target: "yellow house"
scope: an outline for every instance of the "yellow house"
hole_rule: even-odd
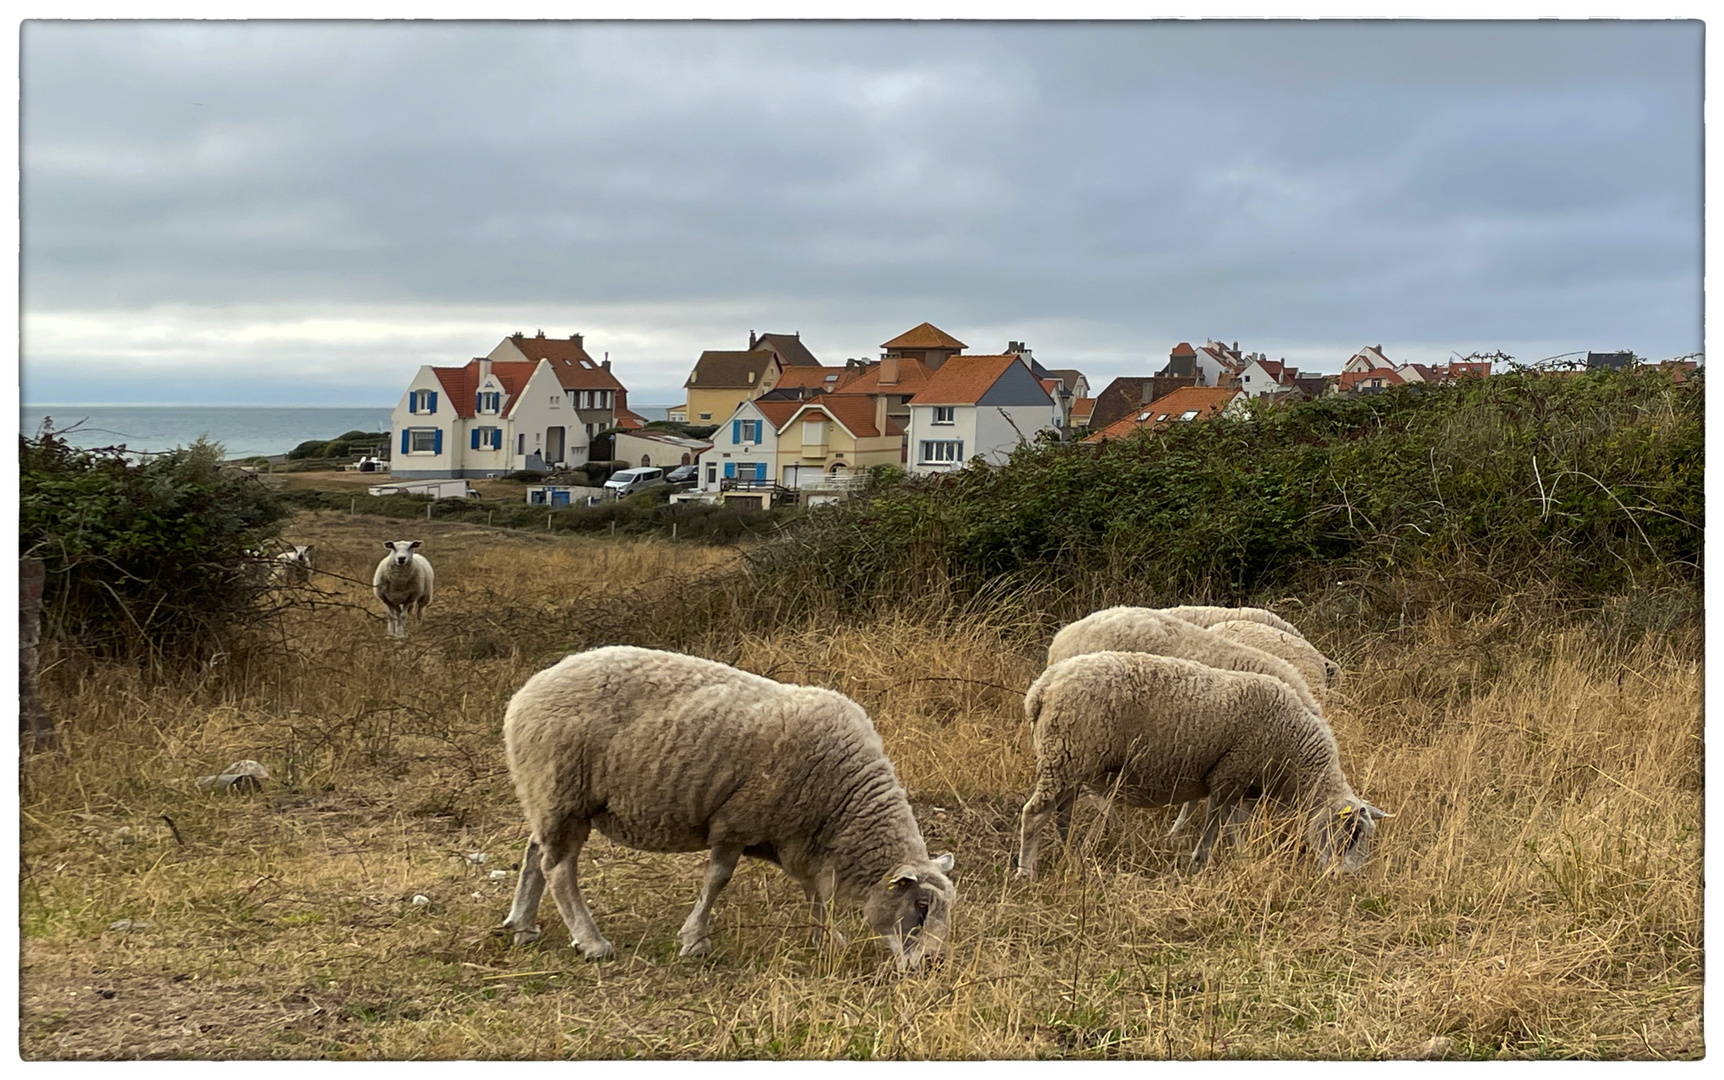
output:
[[[748,350],[736,351],[707,350],[703,352],[684,385],[688,393],[686,423],[698,425],[723,423],[745,401],[752,400],[776,387],[785,368],[807,366],[820,367],[819,362],[800,341],[799,334],[756,334],[750,331]]]
[[[777,472],[784,487],[799,488],[822,477],[848,475],[878,464],[903,465],[905,441],[903,427],[886,414],[886,397],[849,394],[825,394],[800,406],[777,432]]]

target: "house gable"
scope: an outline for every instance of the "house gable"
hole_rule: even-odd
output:
[[[976,401],[976,405],[985,407],[1002,406],[1052,406],[1054,401],[1049,391],[1028,368],[1021,364],[1009,365]]]

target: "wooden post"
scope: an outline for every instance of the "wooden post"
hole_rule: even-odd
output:
[[[356,512],[356,497],[350,499],[350,517]]]
[[[427,512],[426,516],[428,521],[432,519],[432,512],[435,502],[434,498],[427,506]]]
[[[26,752],[58,749],[58,742],[51,718],[40,699],[37,683],[42,600],[45,582],[45,565],[39,558],[20,558],[20,744]]]
[[[491,527],[494,514],[494,510],[489,510],[487,513],[487,526]]]

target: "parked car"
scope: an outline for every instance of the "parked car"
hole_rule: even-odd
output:
[[[665,482],[675,485],[690,485],[698,482],[698,465],[691,464],[679,466],[665,475]]]
[[[615,472],[603,485],[604,492],[611,497],[621,498],[639,491],[665,483],[664,470],[657,467],[638,467]]]

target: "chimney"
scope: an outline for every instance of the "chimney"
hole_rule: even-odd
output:
[[[884,437],[887,430],[887,395],[877,394],[875,398],[875,426],[878,433]]]
[[[880,386],[895,385],[899,382],[900,366],[900,358],[896,356],[890,356],[882,359],[880,366],[880,373],[878,382]]]
[[[579,333],[571,334],[571,340],[578,350],[584,350],[584,335]]]
[[[478,377],[481,384],[492,375],[492,360],[487,356],[477,358],[478,368]]]
[[[757,344],[757,337],[755,331],[751,330],[749,334],[749,338],[748,351],[755,351]]]
[[[546,336],[542,329],[537,331],[535,338],[537,339],[544,339]]]
[[[608,358],[608,352],[607,352],[601,364],[602,371],[610,371],[610,362]]]

